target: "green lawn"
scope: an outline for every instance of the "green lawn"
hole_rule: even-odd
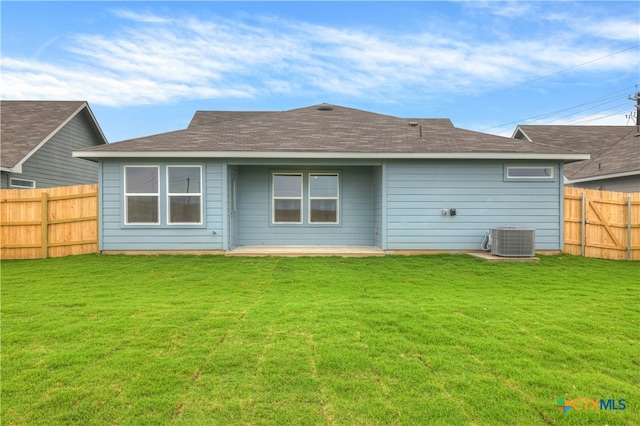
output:
[[[368,258],[227,258],[219,256],[86,256],[2,263],[2,342],[1,411],[3,424],[267,424],[546,425],[628,425],[640,423],[640,264],[579,258],[570,256],[542,257],[540,264],[488,263],[463,255]],[[625,400],[626,410],[570,410],[565,414],[555,408],[559,397],[569,400],[584,398]]]

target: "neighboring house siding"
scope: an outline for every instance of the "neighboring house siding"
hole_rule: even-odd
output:
[[[561,181],[558,177],[560,168],[558,163],[545,163],[554,166],[554,179],[550,181],[504,181],[504,161],[388,161],[387,173],[387,250],[411,249],[418,250],[478,250],[485,234],[488,229],[501,226],[535,227],[536,250],[558,250],[562,249],[561,232]],[[457,216],[442,216],[442,209],[457,209]],[[523,163],[509,161],[510,165],[518,165]]]
[[[238,174],[238,245],[373,245],[373,191],[372,182],[373,176],[372,167],[367,166],[357,167],[340,166],[296,167],[261,166],[240,166]],[[278,224],[271,224],[271,172],[286,170],[308,172],[338,171],[340,175],[341,194],[340,199],[340,225]],[[308,208],[307,199],[305,196],[303,213],[306,219]]]
[[[21,174],[12,173],[11,177],[36,181],[36,188],[44,188],[60,186],[94,183],[98,181],[98,167],[97,163],[78,158],[72,158],[72,151],[91,147],[97,144],[97,139],[83,115],[78,114],[48,141],[23,164]]]
[[[206,160],[200,161],[186,160],[170,162],[130,161],[125,162],[109,161],[102,163],[101,198],[102,207],[101,230],[101,250],[222,250],[225,233],[222,222],[223,202],[223,163],[217,160]],[[160,225],[124,225],[123,169],[125,165],[160,165]],[[201,165],[203,174],[203,225],[167,225],[166,165]]]
[[[9,174],[4,172],[3,171],[0,175],[0,188],[3,189],[8,188],[9,180]]]
[[[568,185],[569,186],[590,189],[602,190],[620,192],[640,192],[640,175],[636,176],[630,176],[611,179],[596,180],[592,181],[576,183]]]

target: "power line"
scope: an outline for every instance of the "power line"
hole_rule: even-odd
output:
[[[635,45],[612,53],[607,55],[590,60],[555,72],[537,77],[536,78],[519,83],[472,99],[467,101],[456,104],[434,111],[435,113],[455,108],[462,105],[466,105],[475,101],[489,97],[502,92],[540,80],[565,72],[605,59],[618,54],[640,47],[640,43]]]
[[[505,123],[479,130],[479,131],[484,132],[494,129],[505,127],[512,124],[521,123],[536,119],[540,119],[567,111],[597,102],[603,101],[599,106],[619,98],[619,94],[623,92],[628,92],[629,89],[636,86],[629,86],[610,93],[597,98],[595,98],[577,105],[554,111],[545,113],[531,117],[518,119]],[[596,107],[592,107],[591,109]]]
[[[626,109],[619,110],[611,113],[607,115],[586,119],[579,121],[571,121],[565,124],[571,124],[576,125],[597,121],[606,118],[618,115],[626,111],[628,111],[628,108],[624,108]]]
[[[506,127],[517,123],[522,124],[535,120],[539,120],[548,117],[553,117],[553,121],[566,117],[570,117],[584,111],[588,111],[616,101],[620,99],[620,94],[628,91],[637,86],[628,86],[613,92],[611,92],[597,98],[591,99],[580,104],[554,111],[548,112],[531,117],[522,118],[479,130],[481,132],[485,132],[489,130],[506,128]],[[593,104],[595,105],[576,111],[571,110]],[[571,113],[559,116],[555,115],[569,111],[573,111]],[[619,104],[614,107],[615,108],[623,104]]]
[[[602,104],[597,105],[597,106],[576,111],[570,114],[555,117],[548,122],[548,123],[552,123],[562,119],[568,117],[574,116],[582,112],[588,111],[593,109],[596,107],[602,106]],[[611,111],[616,109],[617,108],[622,108],[622,112],[623,111],[627,110],[629,106],[628,102],[624,101],[626,102],[621,104],[620,103],[608,108],[608,109],[603,112],[611,112]]]

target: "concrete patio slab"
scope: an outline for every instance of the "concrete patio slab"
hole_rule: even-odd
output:
[[[469,252],[468,255],[490,262],[513,262],[536,263],[540,263],[540,259],[536,257],[505,257],[497,256],[487,252]]]
[[[233,250],[225,253],[226,256],[283,256],[290,257],[313,256],[326,256],[357,257],[384,256],[384,251],[377,247],[373,246],[314,246],[292,245],[281,246],[263,245],[258,246],[238,246]]]

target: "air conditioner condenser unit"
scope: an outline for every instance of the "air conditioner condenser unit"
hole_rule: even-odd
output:
[[[498,227],[491,230],[492,243],[491,250],[491,254],[506,257],[533,257],[535,254],[535,230],[531,228],[515,227]]]

